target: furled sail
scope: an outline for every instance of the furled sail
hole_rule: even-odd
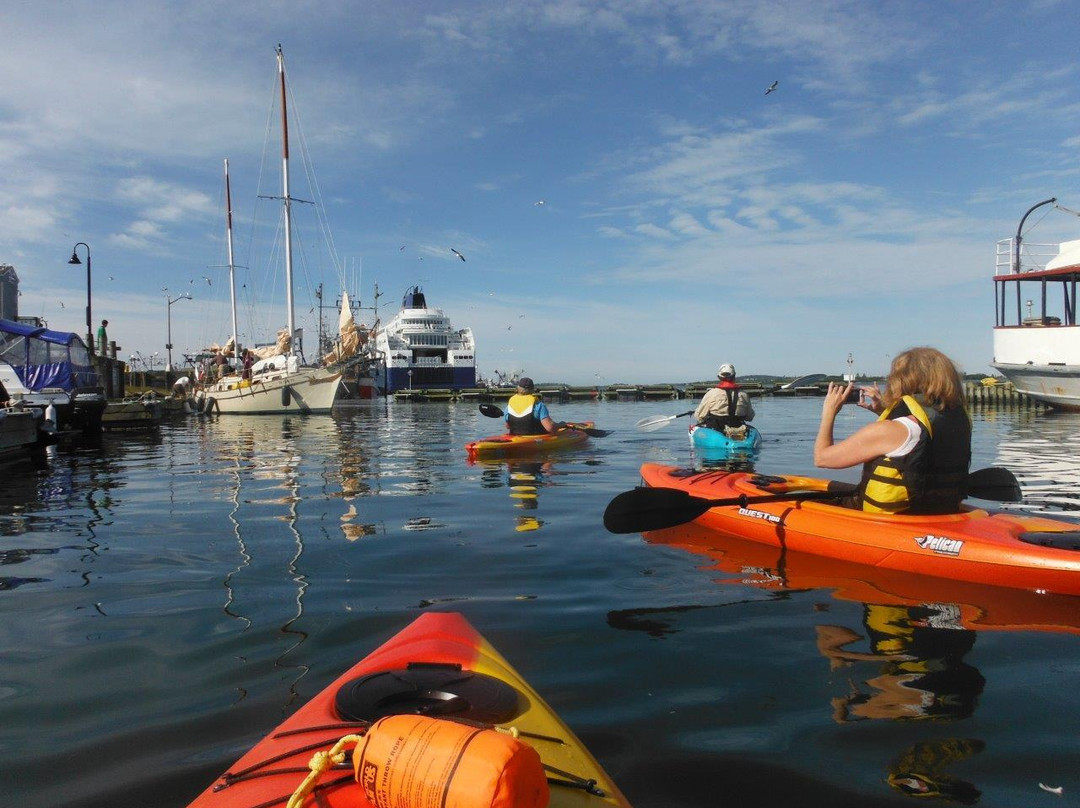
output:
[[[361,346],[366,342],[367,334],[358,328],[353,315],[347,292],[343,292],[339,321],[339,331],[340,337],[333,350],[324,356],[324,363],[328,365],[345,360],[357,354]]]

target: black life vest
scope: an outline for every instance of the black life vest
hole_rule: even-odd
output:
[[[880,415],[879,420],[891,420],[910,415],[916,418],[920,426],[921,434],[915,447],[907,455],[892,458],[881,456],[865,463],[856,501],[863,511],[883,513],[932,514],[958,513],[967,493],[967,478],[971,455],[971,421],[966,409],[958,407],[942,411],[920,404],[914,397],[905,396]]]
[[[713,413],[706,414],[701,421],[702,425],[715,430],[722,431],[726,428],[738,428],[744,425],[745,419],[737,413],[739,387],[735,382],[723,381],[716,386],[725,392],[727,401],[727,413],[723,415],[717,415]]]
[[[534,414],[534,406],[539,400],[537,396],[528,394],[516,394],[509,399],[507,407],[507,420],[509,433],[515,435],[529,435],[546,434],[547,431],[542,422]]]

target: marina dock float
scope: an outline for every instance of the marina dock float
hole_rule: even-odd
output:
[[[406,389],[394,391],[393,395],[394,401],[419,401],[423,402],[432,401],[455,401],[460,398],[459,391],[451,389]]]
[[[159,426],[165,415],[165,399],[148,395],[137,399],[113,400],[107,401],[101,420],[102,429],[107,432],[150,430]]]
[[[572,400],[592,400],[599,399],[602,394],[598,387],[579,387],[567,386],[566,391],[567,397]]]
[[[965,395],[970,407],[996,407],[1027,409],[1042,411],[1049,409],[1047,405],[1023,393],[1018,392],[1010,382],[989,378],[979,382],[965,382]]]
[[[661,385],[650,385],[640,387],[640,395],[643,400],[652,400],[677,399],[681,397],[681,391],[673,385],[669,384],[663,384]]]
[[[545,402],[555,403],[569,401],[569,395],[567,394],[568,386],[563,384],[557,384],[545,383],[536,386],[536,391]]]

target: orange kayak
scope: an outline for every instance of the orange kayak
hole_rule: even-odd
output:
[[[1080,602],[1075,596],[1050,594],[1028,590],[992,586],[869,566],[764,544],[692,523],[642,534],[648,543],[679,548],[702,557],[706,569],[718,584],[734,584],[771,592],[791,592],[827,589],[835,600],[902,608],[932,607],[949,616],[948,627],[984,631],[1038,631],[1080,634]]]
[[[566,428],[553,433],[538,435],[517,435],[503,434],[486,437],[466,444],[465,448],[469,459],[525,456],[537,453],[564,449],[579,445],[588,440],[589,436],[584,430],[594,428],[594,422],[589,421],[578,423],[568,423]]]
[[[701,527],[776,547],[875,567],[968,582],[1070,595],[1080,595],[1080,548],[1080,531],[1080,525],[1067,521],[966,507],[958,514],[916,516],[866,513],[819,501],[780,501],[726,504],[708,509],[694,521]],[[640,471],[647,486],[680,490],[707,500],[825,490],[827,480],[793,476],[761,477],[752,473],[717,471],[699,472],[646,462]]]
[[[553,808],[630,806],[626,799],[577,737],[495,649],[458,613],[425,613],[351,668],[254,746],[190,804],[189,808],[250,808],[261,805],[284,805],[308,774],[308,764],[315,752],[330,749],[343,735],[366,732],[367,722],[389,715],[393,721],[431,716],[452,720],[436,722],[461,732],[483,727],[516,727],[517,739],[540,754]],[[307,808],[373,808],[364,788],[355,781],[351,764],[327,771],[301,804]]]

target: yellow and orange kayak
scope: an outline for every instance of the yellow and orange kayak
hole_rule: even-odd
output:
[[[732,499],[732,503],[710,508],[693,521],[701,527],[764,544],[888,570],[904,571],[958,581],[1080,596],[1080,548],[1080,524],[1017,513],[994,512],[966,506],[960,513],[941,515],[895,515],[868,513],[820,501],[782,500],[740,505],[737,498],[825,490],[828,480],[793,476],[762,477],[748,472],[707,471],[700,472],[647,462],[641,468],[642,479],[647,486],[680,490],[705,500]]]
[[[479,728],[516,728],[516,739],[537,752],[548,783],[551,807],[630,806],[627,800],[577,737],[499,653],[458,613],[425,613],[351,668],[253,747],[191,803],[189,808],[249,808],[260,805],[283,805],[306,778],[309,762],[316,752],[329,750],[345,734],[365,734],[371,721],[417,720],[472,734]],[[380,808],[355,779],[352,764],[347,762],[324,773],[298,805],[308,808]],[[429,737],[391,738],[392,747],[401,741],[427,745]],[[416,774],[409,787],[421,792],[427,787]],[[469,790],[471,783],[455,783],[452,788]],[[415,806],[422,808],[430,803],[422,798]],[[393,804],[412,806],[415,800]]]
[[[584,430],[594,428],[594,422],[589,421],[578,423],[568,423],[565,428],[553,433],[538,435],[517,435],[503,434],[485,437],[469,443],[465,447],[469,459],[495,458],[525,456],[537,453],[565,449],[579,445],[588,440],[589,436]]]

